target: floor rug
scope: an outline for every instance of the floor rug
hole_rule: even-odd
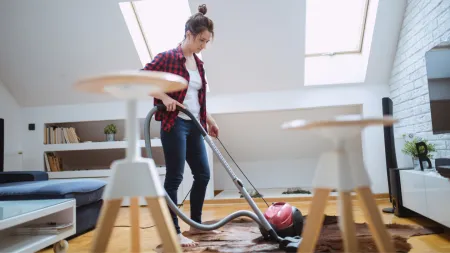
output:
[[[245,252],[285,252],[279,249],[279,245],[276,243],[264,241],[261,236],[258,225],[252,220],[247,218],[238,218],[218,229],[221,233],[212,235],[208,234],[198,235],[191,235],[186,232],[182,234],[200,243],[197,247],[183,248],[183,252],[195,253],[224,252],[230,253]],[[386,227],[391,235],[397,252],[410,252],[411,246],[407,241],[408,238],[415,236],[443,233],[443,229],[439,227],[424,227],[416,225],[387,224]],[[343,242],[338,223],[338,216],[325,216],[321,233],[316,246],[316,252],[343,252]],[[360,252],[378,252],[370,231],[366,223],[355,223]],[[155,251],[162,252],[162,245],[159,245]],[[217,220],[205,222],[205,224],[215,223]]]

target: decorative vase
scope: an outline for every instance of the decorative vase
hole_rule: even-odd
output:
[[[415,157],[411,160],[413,160],[413,166],[414,170],[421,170],[420,165],[419,159]]]
[[[115,134],[106,134],[106,141],[115,141]]]

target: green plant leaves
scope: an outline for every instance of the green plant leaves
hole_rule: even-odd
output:
[[[117,128],[114,124],[111,124],[107,125],[104,129],[104,133],[107,134],[116,134],[117,132]]]
[[[435,145],[428,142],[429,141],[419,137],[415,137],[411,140],[406,141],[404,146],[402,150],[403,153],[412,157],[418,157],[418,153],[416,147],[416,143],[420,142],[424,142],[426,144],[428,151],[428,153],[427,157],[429,158],[433,158],[433,156],[431,153],[436,151]],[[424,148],[422,147],[420,147],[420,151],[423,152],[424,152]]]

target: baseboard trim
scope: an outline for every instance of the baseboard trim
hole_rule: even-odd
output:
[[[289,197],[269,198],[265,198],[266,202],[270,204],[270,203],[277,202],[295,202],[310,201],[312,200],[312,196],[306,196],[302,197]],[[247,203],[245,199],[243,198],[231,198],[227,199],[213,199],[205,200],[204,204],[230,204]],[[376,200],[379,199],[384,199],[389,198],[389,193],[380,193],[376,194],[372,194]],[[257,203],[264,203],[263,199],[259,198],[254,198],[253,200]],[[333,196],[329,195],[329,200],[337,200],[339,196]],[[352,194],[352,199],[356,200],[359,198],[354,194]],[[190,200],[185,200],[184,204],[190,204]]]

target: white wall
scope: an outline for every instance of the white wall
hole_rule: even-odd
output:
[[[450,134],[432,135],[432,129],[426,63],[424,56],[426,52],[444,40],[450,38],[450,1],[446,0],[424,1],[408,1],[405,13],[396,55],[389,85],[393,102],[394,116],[402,121],[394,127],[395,135],[398,137],[402,135],[411,133],[429,140],[437,146],[438,151],[435,158],[444,157],[450,157]]]
[[[21,170],[21,156],[17,153],[21,152],[22,142],[21,133],[22,135],[21,118],[21,109],[14,98],[4,84],[0,80],[0,118],[3,118],[5,121],[5,164],[5,171],[14,171]]]
[[[319,137],[312,140],[307,137],[299,135],[292,135],[291,139],[272,129],[271,132],[264,132],[268,129],[263,124],[273,124],[269,121],[284,122],[287,111],[294,110],[292,119],[298,118],[319,118],[335,114],[357,112],[356,107],[362,107],[362,114],[369,117],[382,115],[381,97],[390,95],[387,84],[356,84],[352,85],[342,85],[308,88],[290,91],[240,95],[211,99],[209,107],[213,112],[219,123],[227,124],[223,131],[227,133],[228,139],[221,139],[227,149],[250,180],[256,187],[269,188],[292,187],[310,187],[317,160],[322,150],[328,149],[322,145],[308,153],[315,141],[324,143]],[[383,131],[382,127],[371,127],[363,131],[362,137],[364,158],[372,183],[372,191],[379,193],[387,192]],[[215,189],[233,189],[233,184],[216,158],[214,167],[215,171]],[[284,156],[279,159],[275,157],[264,158],[269,155],[264,148],[260,148],[266,144],[273,149],[273,153],[280,156],[284,153],[289,153],[290,158]],[[238,176],[248,186],[248,182],[231,160],[227,160]],[[238,133],[244,128],[252,129],[253,135],[245,136]],[[254,148],[253,152],[246,144],[241,148],[235,145],[234,142],[241,143],[249,141]],[[266,112],[268,116],[265,120],[261,120],[257,115]],[[232,130],[235,137],[231,139],[230,125],[234,125],[237,130]],[[272,135],[281,137],[278,143],[273,140]],[[260,157],[255,159],[254,152],[261,152]],[[331,107],[330,109],[319,111],[319,107]],[[312,116],[308,111],[313,111],[317,114]],[[245,156],[251,155],[252,159],[248,160]],[[224,152],[225,158],[229,156]],[[299,155],[294,155],[297,150]],[[300,155],[306,152],[306,156]],[[268,101],[273,102],[270,106]]]

